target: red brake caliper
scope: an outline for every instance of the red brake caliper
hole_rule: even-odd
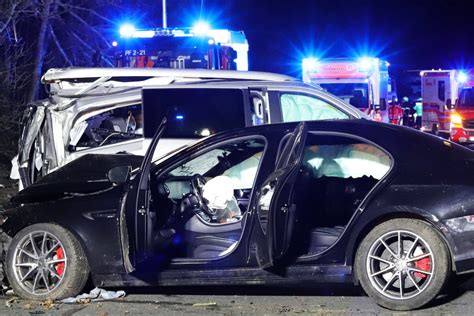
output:
[[[415,267],[420,270],[427,271],[427,272],[430,271],[431,267],[431,261],[430,257],[426,257],[415,262]],[[420,278],[426,278],[427,276],[426,274],[419,272],[415,272],[414,275]]]
[[[55,268],[59,276],[62,276],[64,272],[65,263],[63,262],[61,262],[56,264]],[[59,260],[64,259],[64,251],[62,247],[59,247],[56,251],[56,259]]]

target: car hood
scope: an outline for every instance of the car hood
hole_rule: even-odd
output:
[[[79,194],[90,194],[110,188],[114,185],[108,180],[107,173],[111,168],[119,166],[130,166],[134,169],[139,167],[143,159],[142,156],[123,154],[108,155],[92,154],[87,154],[67,164],[61,168],[43,177],[33,184],[21,191],[11,199],[13,203],[26,203],[37,202],[61,198],[67,196],[71,196]]]

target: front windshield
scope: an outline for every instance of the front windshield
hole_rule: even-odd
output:
[[[462,89],[457,107],[458,108],[470,108],[474,109],[474,89],[470,88],[468,89]]]
[[[188,144],[179,147],[175,149],[170,151],[163,155],[160,154],[159,151],[155,150],[152,159],[152,163],[153,165],[157,165],[164,161],[175,154],[189,147],[192,144]]]
[[[195,175],[200,175],[207,179],[210,179],[217,176],[225,176],[232,180],[234,189],[248,189],[252,187],[263,152],[265,145],[264,141],[260,139],[251,139],[236,143],[226,144],[213,149],[198,156],[186,162],[182,163],[168,173],[168,177],[181,178],[192,177]]]
[[[335,95],[354,106],[360,109],[364,109],[369,107],[368,87],[368,83],[321,83],[320,85],[322,88],[330,93]]]

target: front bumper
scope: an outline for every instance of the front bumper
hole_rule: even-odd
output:
[[[6,275],[5,265],[7,253],[8,248],[11,242],[12,238],[5,233],[0,229],[0,288],[4,288],[8,287],[8,281]]]
[[[450,135],[450,140],[457,143],[464,144],[474,144],[474,130],[466,130],[462,128],[451,128]]]

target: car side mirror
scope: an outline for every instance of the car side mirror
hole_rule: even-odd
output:
[[[452,100],[451,99],[447,99],[446,104],[447,108],[449,109],[453,109],[453,108]]]
[[[129,166],[119,166],[112,168],[108,171],[107,175],[108,179],[111,183],[118,184],[127,182],[129,178],[131,171],[131,167]]]

